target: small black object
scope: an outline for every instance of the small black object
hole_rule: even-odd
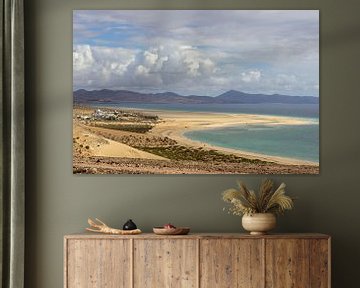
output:
[[[136,224],[131,220],[133,219],[129,219],[123,226],[123,230],[133,230],[137,229],[137,228]]]

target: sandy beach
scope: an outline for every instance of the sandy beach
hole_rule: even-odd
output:
[[[198,141],[194,141],[189,139],[184,136],[185,132],[210,129],[233,126],[244,125],[302,125],[312,124],[315,122],[311,119],[261,115],[243,114],[204,113],[202,112],[173,112],[155,111],[150,111],[160,116],[163,121],[152,129],[151,133],[171,138],[183,144],[198,148],[213,149],[229,154],[234,154],[244,158],[255,159],[259,159],[265,161],[269,161],[281,164],[294,165],[318,165],[317,163],[309,161],[295,159],[262,154],[221,147]]]
[[[126,109],[118,120],[106,120],[91,119],[94,112],[93,108],[74,108],[73,135],[74,169],[75,173],[97,173],[102,170],[104,174],[113,173],[134,173],[181,174],[206,174],[210,173],[243,174],[249,173],[270,174],[284,173],[303,174],[318,174],[318,164],[312,162],[247,152],[215,146],[200,142],[191,140],[185,137],[184,133],[189,131],[210,129],[235,125],[299,125],[314,124],[313,120],[308,119],[261,115],[170,111],[142,110],[138,109],[135,111]],[[109,108],[106,115],[112,115],[113,111]]]

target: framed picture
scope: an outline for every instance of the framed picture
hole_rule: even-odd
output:
[[[74,10],[73,15],[73,173],[88,174],[319,174],[319,10],[225,10]]]

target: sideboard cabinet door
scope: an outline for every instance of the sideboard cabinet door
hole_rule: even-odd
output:
[[[326,288],[330,287],[331,279],[330,280],[331,263],[330,259],[331,255],[330,250],[330,240],[324,239],[312,239],[310,243],[310,288]]]
[[[266,239],[266,287],[271,288],[286,288],[284,287],[301,288],[308,287],[309,279],[309,240],[303,239]]]
[[[325,239],[266,239],[266,288],[285,288],[289,287],[298,288],[302,288],[306,287],[313,288],[324,288],[329,287],[329,240]]]
[[[264,283],[263,243],[261,239],[202,239],[200,242],[200,287],[223,288],[256,288],[263,287]]]
[[[198,273],[197,268],[197,245],[198,241],[194,239],[170,239],[144,239],[134,240],[134,288],[197,288],[197,277]]]
[[[67,242],[67,274],[65,287],[72,288],[127,288],[131,287],[131,249],[130,240],[107,240],[103,239],[99,240],[89,239],[68,239]]]

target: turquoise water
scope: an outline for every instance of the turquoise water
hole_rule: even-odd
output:
[[[93,106],[103,106],[115,108],[136,108],[156,110],[181,111],[198,112],[210,112],[244,114],[273,115],[301,118],[313,119],[314,123],[310,125],[281,125],[277,126],[255,125],[229,127],[225,127],[217,129],[187,132],[185,136],[193,140],[209,143],[213,145],[245,151],[283,157],[319,162],[319,105],[315,104],[207,104],[153,104],[131,103],[97,103]]]
[[[311,161],[319,162],[319,124],[311,124],[309,125],[282,125],[278,126],[256,125],[243,126],[197,131],[188,132],[184,134],[187,138],[194,140],[208,143],[213,145],[245,151],[259,153],[269,155],[285,157]]]

